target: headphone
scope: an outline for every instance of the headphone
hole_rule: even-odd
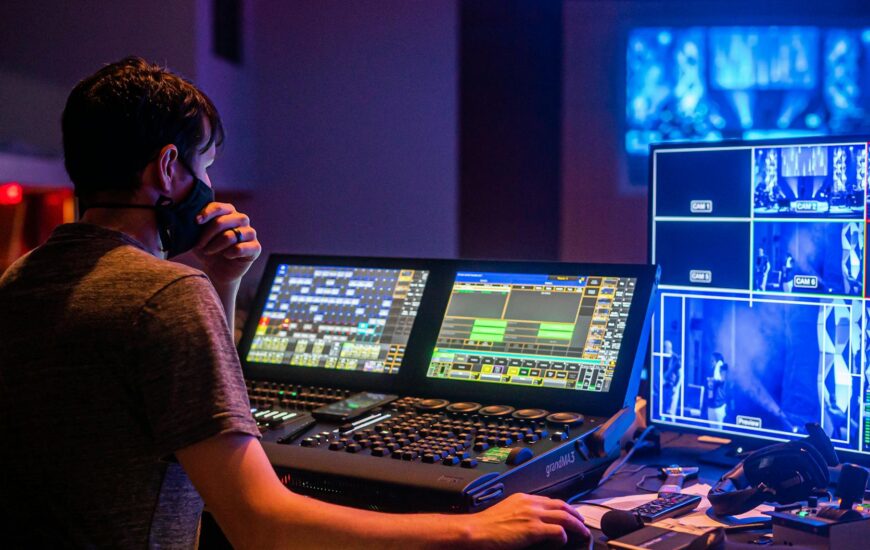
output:
[[[828,467],[840,465],[838,456],[824,430],[816,423],[808,423],[806,427],[808,435],[805,439],[772,445],[753,452],[734,468],[725,474],[707,494],[715,515],[736,515],[749,511],[764,502],[773,502],[785,504],[803,500],[815,493],[825,493],[830,481]]]

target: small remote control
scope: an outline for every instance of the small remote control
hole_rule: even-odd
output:
[[[681,493],[660,493],[660,497],[629,511],[638,513],[644,523],[651,523],[656,521],[681,515],[692,511],[697,507],[701,500],[701,496]]]

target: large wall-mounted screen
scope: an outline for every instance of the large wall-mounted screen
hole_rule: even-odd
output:
[[[718,141],[724,139],[767,139],[819,135],[868,133],[870,126],[870,22],[862,26],[670,26],[633,28],[628,33],[626,48],[625,148],[629,154],[646,156],[650,143],[675,141]]]

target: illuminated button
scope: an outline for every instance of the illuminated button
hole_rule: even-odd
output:
[[[566,440],[568,436],[565,432],[561,431],[557,431],[553,433],[551,437],[550,436],[551,441],[555,441],[557,442]]]
[[[311,447],[315,445],[316,441],[314,438],[309,437],[304,439],[299,444],[303,447]]]

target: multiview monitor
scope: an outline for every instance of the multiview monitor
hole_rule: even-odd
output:
[[[866,239],[869,136],[793,140],[656,145],[651,150],[650,221],[650,259],[662,267],[660,294],[653,319],[650,373],[650,419],[659,424],[734,437],[781,440],[801,437],[808,422],[819,422],[839,450],[870,455],[870,304],[866,278]]]

